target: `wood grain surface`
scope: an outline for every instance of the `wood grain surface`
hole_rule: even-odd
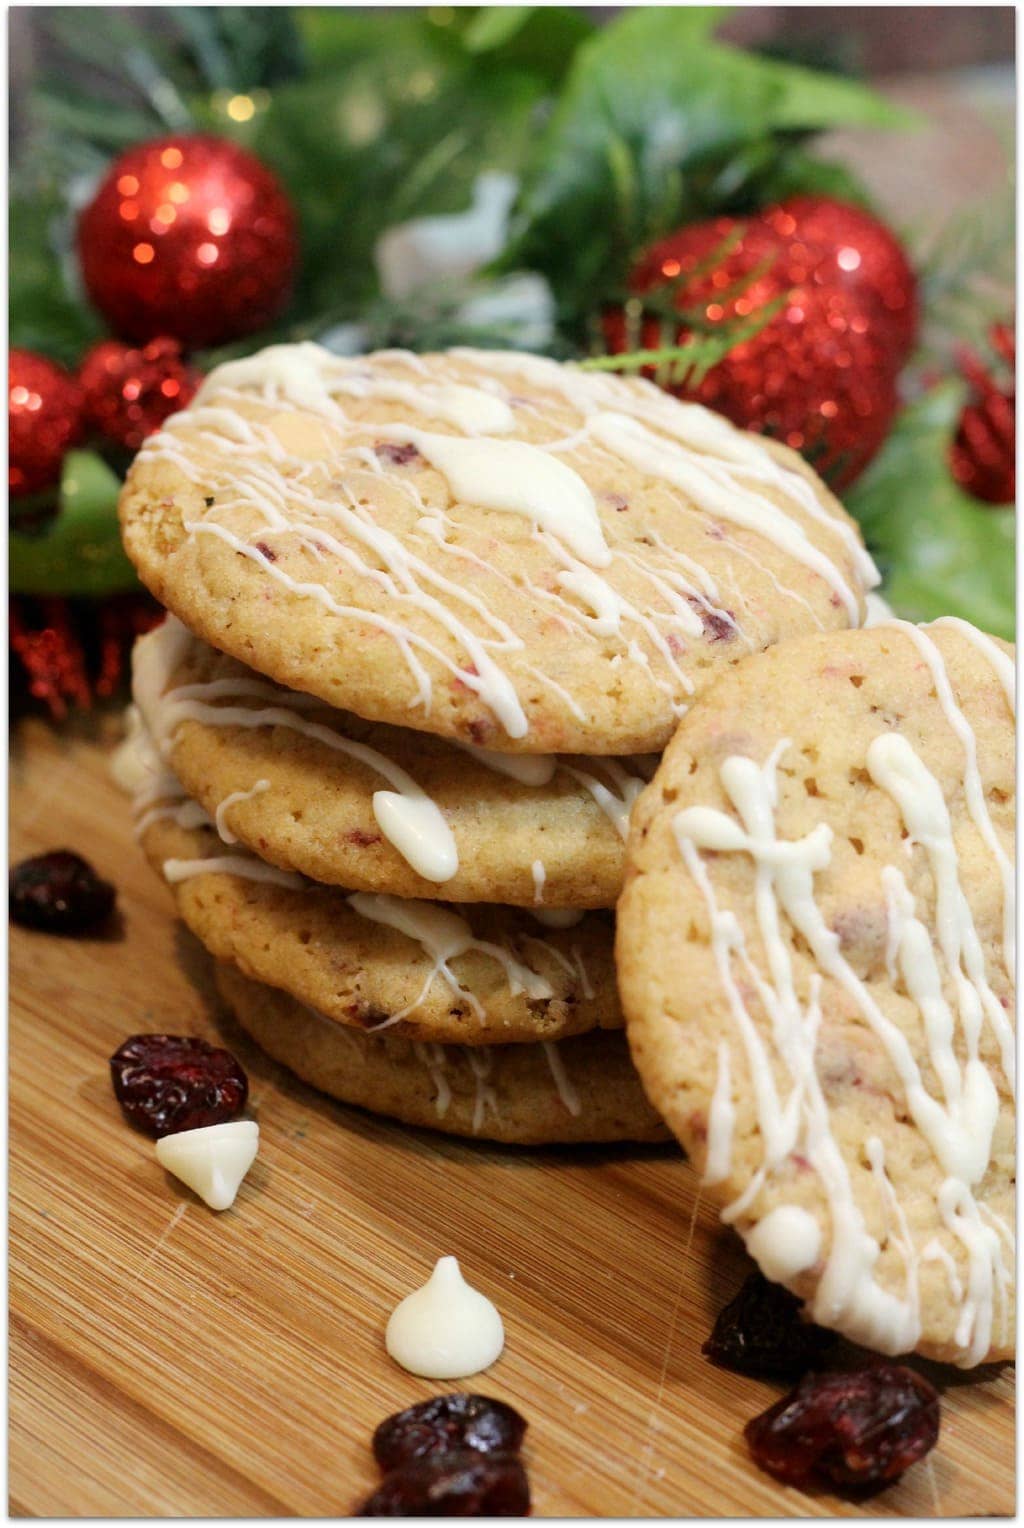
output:
[[[942,1436],[933,1457],[872,1501],[853,1503],[781,1487],[752,1467],[742,1439],[742,1422],[779,1396],[781,1389],[714,1369],[699,1353],[715,1313],[745,1277],[746,1256],[700,1200],[692,1173],[675,1149],[522,1151],[446,1141],[331,1104],[264,1059],[219,1013],[205,956],[173,921],[170,897],[146,869],[130,835],[127,803],[108,778],[110,723],[61,735],[34,721],[18,731],[12,768],[12,856],[68,845],[85,854],[119,886],[120,925],[109,938],[64,940],[12,928],[10,1048],[11,1513],[21,1516],[346,1516],[377,1481],[368,1439],[380,1418],[440,1388],[401,1373],[383,1353],[383,1327],[393,1304],[422,1280],[439,1254],[456,1253],[469,1279],[496,1301],[506,1322],[507,1352],[476,1387],[513,1402],[530,1421],[526,1452],[537,1516],[976,1516],[1014,1513],[1012,1369],[960,1373],[922,1365],[944,1392]],[[143,1029],[222,1035],[249,1069],[261,1154],[232,1211],[216,1216],[158,1168],[151,1143],[124,1124],[111,1093],[106,1059],[126,1035]]]

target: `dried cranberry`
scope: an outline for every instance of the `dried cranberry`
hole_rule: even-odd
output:
[[[788,1484],[801,1485],[817,1479],[848,1487],[877,1487],[891,1482],[934,1447],[939,1433],[939,1397],[931,1384],[907,1366],[884,1363],[858,1372],[807,1374],[794,1391],[747,1424],[744,1432],[753,1457],[760,1467]]]
[[[530,1510],[529,1487],[524,1467],[518,1457],[506,1454],[484,1455],[471,1448],[415,1459],[391,1471],[356,1515],[361,1516],[465,1516],[496,1517],[528,1515]]]
[[[467,1393],[451,1393],[434,1397],[387,1418],[377,1427],[373,1439],[373,1452],[382,1469],[389,1470],[418,1458],[465,1449],[484,1454],[519,1452],[527,1426],[526,1421],[510,1405],[485,1396]]]
[[[720,1313],[710,1336],[701,1351],[719,1365],[754,1377],[797,1378],[820,1363],[837,1341],[836,1334],[800,1319],[801,1303],[793,1294],[754,1271],[746,1280],[736,1296]]]
[[[108,918],[114,907],[116,893],[113,885],[99,877],[91,865],[77,853],[69,850],[57,850],[24,860],[12,869],[9,882],[10,916],[17,924],[54,933],[76,933],[95,927]]]
[[[736,636],[738,629],[732,612],[727,610],[720,611],[711,609],[694,597],[690,597],[689,602],[699,616],[703,625],[704,635],[709,642],[730,641]]]
[[[374,450],[379,459],[395,466],[406,466],[418,458],[420,454],[416,446],[411,443],[401,443],[381,442],[374,445]]]
[[[114,1092],[129,1120],[154,1137],[230,1121],[243,1110],[249,1093],[246,1075],[232,1054],[199,1038],[153,1034],[132,1036],[109,1058]]]

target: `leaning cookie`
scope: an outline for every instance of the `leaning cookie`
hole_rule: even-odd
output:
[[[616,957],[631,1049],[648,1094],[703,1174],[705,1185],[765,1273],[806,1300],[812,1318],[884,1353],[915,1351],[966,1366],[1012,1355],[1014,1343],[1013,875],[1014,739],[1011,648],[954,619],[919,628],[902,622],[796,641],[739,664],[686,718],[633,816],[626,890],[619,906]]]
[[[525,1145],[623,1141],[650,1142],[670,1139],[669,1133],[643,1093],[622,1034],[596,1033],[556,1042],[500,1047],[422,1044],[392,1035],[367,1036],[330,1020],[277,989],[249,980],[230,964],[218,962],[217,985],[238,1022],[269,1055],[315,1087],[341,1101],[417,1126],[435,1129],[448,1134]]]
[[[254,979],[273,985],[346,1025],[371,1032],[387,1030],[415,1041],[478,1045],[553,1040],[595,1029],[623,1027],[615,981],[611,914],[589,913],[570,928],[549,929],[524,910],[485,905],[460,908],[324,887],[272,867],[245,851],[225,847],[194,802],[179,799],[147,808],[141,820],[140,842],[152,866],[170,883],[181,918],[215,957],[233,962]]]
[[[509,756],[464,749],[431,735],[364,721],[273,683],[192,637],[173,616],[136,643],[133,659],[135,701],[152,737],[182,783],[224,830],[266,860],[324,883],[404,897],[558,908],[613,907],[622,887],[629,810],[656,764],[656,758],[588,759],[576,756]]]
[[[744,654],[801,633],[858,625],[877,575],[853,521],[794,451],[740,431],[698,405],[680,403],[645,380],[597,374],[528,354],[463,350],[424,356],[394,351],[343,359],[313,345],[278,346],[212,371],[193,403],[147,441],[129,471],[120,506],[125,548],[150,590],[198,636],[263,674],[366,718],[504,752],[622,756],[659,751],[693,697]]]

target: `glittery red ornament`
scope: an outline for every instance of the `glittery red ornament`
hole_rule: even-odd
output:
[[[89,424],[108,439],[131,450],[137,450],[145,438],[159,428],[169,415],[184,407],[194,395],[201,379],[199,373],[184,362],[178,341],[160,337],[137,349],[118,341],[101,341],[87,354],[78,373],[85,397],[85,413]]]
[[[30,351],[12,348],[9,355],[9,492],[15,497],[38,493],[59,481],[64,455],[82,434],[82,394],[77,380],[58,365]]]
[[[108,699],[127,684],[129,660],[134,641],[164,618],[164,612],[146,592],[113,595],[101,600],[16,596],[9,601],[9,624],[14,706],[19,710],[32,701],[43,701],[54,721],[62,721],[70,709],[89,709],[94,698]]]
[[[801,451],[836,487],[849,484],[884,441],[897,408],[896,377],[916,334],[917,309],[914,276],[894,237],[868,213],[822,198],[799,197],[741,221],[725,217],[683,229],[646,251],[630,277],[630,289],[645,299],[638,340],[645,348],[684,341],[689,335],[687,312],[709,325],[748,321],[769,303],[785,296],[783,307],[751,340],[737,346],[694,387],[681,392],[723,413],[743,427],[774,436]],[[605,315],[605,336],[612,351],[627,349],[627,319],[621,311]],[[665,337],[665,313],[684,315],[681,326]]]
[[[117,333],[136,342],[171,335],[190,349],[227,342],[265,326],[277,316],[288,300],[299,259],[294,209],[276,177],[252,155],[228,141],[209,135],[175,135],[133,147],[117,159],[78,221],[78,249],[89,296]]]
[[[1006,364],[1007,371],[1001,383],[973,352],[963,351],[960,356],[961,369],[972,388],[972,396],[964,408],[950,453],[952,475],[967,493],[984,502],[1003,505],[1015,502],[1015,341],[1012,328],[1007,325],[995,325],[989,334],[993,348]]]

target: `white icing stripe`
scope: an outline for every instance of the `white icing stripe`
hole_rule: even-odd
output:
[[[867,750],[866,765],[873,781],[895,800],[911,839],[919,843],[927,855],[936,891],[935,921],[937,942],[955,988],[959,1015],[968,1046],[970,1065],[980,1070],[974,1080],[977,1110],[963,1120],[967,1156],[949,1169],[973,1183],[978,1178],[965,1169],[972,1150],[986,1157],[998,1102],[987,1072],[976,1057],[983,1016],[987,1016],[999,1044],[1004,1074],[1013,1087],[1014,1053],[1012,1026],[986,978],[983,949],[960,880],[953,830],[941,788],[902,734],[889,733],[878,736]],[[942,996],[942,981],[927,928],[914,917],[914,904],[899,869],[888,866],[882,881],[902,916],[897,951],[904,979],[925,1020],[932,1060],[951,1096],[947,1078],[955,1064],[949,1047],[953,1032],[952,1017]],[[993,1113],[987,1131],[981,1126],[986,1114],[985,1098]]]
[[[293,697],[300,705],[309,698],[287,695],[290,704],[256,707],[207,704],[205,697],[220,699],[264,694],[279,700],[280,691],[242,677],[165,690],[182,655],[178,632],[166,622],[135,645],[135,700],[166,756],[172,751],[175,733],[189,719],[208,726],[236,726],[247,730],[282,726],[359,762],[386,780],[393,790],[375,792],[372,798],[373,813],[382,833],[416,872],[434,883],[442,883],[455,875],[459,865],[455,838],[439,807],[401,767],[374,748],[348,739],[329,728],[296,714],[290,705]]]
[[[702,1182],[708,1186],[721,1182],[728,1176],[732,1154],[732,1145],[735,1120],[735,1107],[732,1100],[731,1062],[728,1042],[722,1039],[718,1047],[718,1067],[715,1087],[709,1107],[707,1129],[707,1151]]]
[[[135,822],[133,831],[136,839],[140,839],[154,822],[164,820],[170,820],[183,829],[192,830],[201,827],[209,827],[213,825],[209,816],[197,802],[185,799],[179,795],[175,802],[154,806],[142,812]]]
[[[629,461],[681,490],[704,513],[754,531],[824,578],[856,621],[859,603],[833,560],[811,542],[800,520],[758,489],[762,486],[839,541],[866,583],[874,573],[853,526],[823,506],[804,477],[779,465],[759,444],[696,405],[685,405],[654,389],[510,353],[458,351],[431,364],[400,352],[344,359],[309,343],[270,349],[211,372],[192,407],[172,420],[143,447],[145,459],[168,459],[214,503],[185,526],[189,534],[216,536],[291,594],[316,601],[334,617],[383,633],[395,643],[415,688],[410,703],[430,714],[434,689],[425,658],[477,695],[513,740],[525,737],[528,723],[516,687],[541,682],[579,719],[586,719],[576,699],[555,679],[521,660],[516,684],[499,661],[502,653],[523,652],[523,643],[468,586],[467,565],[476,562],[501,582],[505,575],[449,535],[455,520],[423,501],[411,473],[386,471],[373,442],[413,447],[445,477],[456,500],[529,518],[545,548],[559,547],[557,578],[537,580],[530,592],[550,603],[606,658],[608,641],[621,644],[621,657],[642,667],[678,715],[695,685],[685,668],[686,637],[704,641],[697,590],[716,629],[737,634],[751,649],[763,644],[719,604],[708,572],[670,547],[651,557],[637,556],[628,537],[611,546],[593,493],[579,470],[559,455],[585,449],[590,466]],[[389,614],[337,600],[317,577],[297,577],[258,541],[260,526],[239,536],[228,519],[236,513],[259,515],[267,531],[286,535],[288,549],[302,549],[313,568],[332,558],[383,593]],[[580,415],[580,427],[565,440],[534,443],[508,438],[529,399],[509,399],[503,383],[510,375],[557,394]],[[439,434],[403,423],[352,420],[338,402],[345,397],[374,400],[445,422],[457,433]],[[385,481],[392,500],[406,500],[419,518],[399,539],[366,508]],[[403,607],[412,607],[453,639],[464,660],[403,620]],[[197,429],[212,458],[197,467],[176,432]],[[399,380],[380,369],[390,361],[406,367],[414,380]],[[466,386],[459,357],[480,372],[480,386]],[[768,569],[761,570],[782,594],[802,601]],[[430,540],[432,564],[416,556],[414,547]],[[622,559],[613,581],[594,572]],[[455,577],[445,579],[436,563],[452,559]],[[372,486],[369,498],[358,490],[364,474]]]
[[[933,678],[937,697],[948,722],[965,751],[964,790],[970,816],[996,862],[1003,888],[1003,962],[1008,975],[1013,981],[1015,968],[1015,900],[1014,867],[999,840],[991,820],[977,759],[977,739],[956,699],[941,652],[924,629],[896,619],[883,625],[901,631],[911,640],[926,662]]]
[[[452,1092],[445,1074],[450,1055],[465,1060],[473,1075],[475,1088],[472,1130],[478,1134],[485,1122],[489,1110],[497,1120],[500,1116],[496,1092],[491,1082],[494,1065],[493,1047],[446,1046],[419,1042],[413,1045],[414,1053],[428,1072],[437,1094],[435,1106],[438,1117],[444,1118],[451,1104]],[[541,1042],[545,1057],[561,1103],[571,1117],[578,1118],[582,1112],[582,1102],[569,1077],[557,1042]]]
[[[402,403],[420,413],[445,421],[467,435],[502,435],[510,433],[515,427],[515,415],[505,402],[488,392],[455,384],[417,387],[409,384],[372,379],[349,378],[332,383],[332,391],[345,393],[350,396]]]
[[[461,742],[455,745],[486,767],[526,785],[539,787],[548,784],[553,777],[559,761],[556,755],[503,754]]]
[[[934,627],[942,626],[955,630],[968,641],[983,655],[995,672],[1004,692],[1011,713],[1015,716],[1015,665],[1008,655],[987,635],[971,624],[957,617],[941,617],[930,624]]]
[[[435,1107],[438,1118],[444,1118],[450,1106],[452,1095],[445,1073],[446,1059],[443,1047],[437,1044],[426,1042],[414,1042],[413,1050],[417,1057],[428,1072],[436,1092]]]
[[[471,951],[477,951],[495,960],[503,967],[511,996],[525,992],[529,998],[543,1000],[554,996],[553,990],[547,980],[513,957],[510,952],[491,942],[476,939],[465,920],[449,909],[435,904],[411,901],[383,894],[354,893],[345,900],[363,918],[391,927],[417,942],[434,963],[419,994],[413,1001],[378,1028],[384,1029],[406,1017],[421,1005],[435,977],[440,976],[456,996],[467,1002],[479,1019],[486,1019],[486,1010],[474,993],[460,983],[450,968],[450,962]]]
[[[853,624],[860,624],[860,610],[857,597],[834,562],[811,542],[804,529],[773,502],[753,493],[743,493],[734,482],[729,487],[671,441],[657,435],[628,415],[610,413],[593,416],[587,425],[591,434],[623,460],[639,470],[676,486],[710,515],[736,524],[772,541],[792,557],[819,574],[839,596]]]
[[[249,790],[239,790],[231,793],[218,804],[215,814],[214,823],[219,836],[226,845],[233,846],[238,843],[238,837],[227,828],[226,813],[231,806],[254,799],[258,795],[263,794],[271,788],[270,780],[260,779]]]
[[[611,558],[591,491],[578,473],[540,447],[518,440],[497,440],[437,435],[403,425],[377,426],[376,433],[383,438],[412,443],[446,478],[455,499],[485,508],[524,516],[555,536],[583,561],[597,568],[609,565]]]
[[[464,1053],[474,1077],[476,1088],[472,1126],[474,1133],[478,1133],[485,1121],[489,1109],[497,1119],[499,1112],[496,1095],[489,1079],[493,1068],[493,1058],[491,1046],[464,1047]]]
[[[538,858],[533,861],[531,870],[534,887],[534,906],[540,906],[544,901],[543,895],[546,878],[546,871],[543,861]]]
[[[176,884],[188,879],[207,874],[225,874],[259,882],[267,882],[295,890],[305,890],[308,884],[302,877],[279,869],[255,857],[244,854],[238,854],[192,859],[170,858],[163,862],[163,874],[169,883]]]
[[[611,760],[594,761],[602,766],[612,779],[618,794],[592,775],[563,763],[566,772],[583,785],[615,828],[624,843],[628,837],[630,816],[635,802],[647,783],[643,778],[629,774],[622,766]]]
[[[770,1174],[797,1149],[817,1174],[829,1204],[832,1236],[811,1308],[813,1316],[884,1352],[900,1352],[914,1346],[920,1333],[917,1258],[901,1208],[889,1194],[879,1142],[871,1164],[886,1202],[905,1269],[905,1292],[900,1298],[879,1286],[872,1273],[880,1248],[867,1232],[831,1122],[815,1066],[822,972],[841,986],[879,1040],[905,1091],[908,1111],[945,1175],[936,1197],[937,1214],[964,1248],[969,1272],[957,1336],[964,1365],[978,1363],[989,1351],[995,1302],[1006,1300],[1009,1278],[994,1227],[985,1224],[972,1192],[989,1166],[999,1096],[978,1054],[978,1035],[990,995],[969,912],[957,879],[955,852],[940,788],[900,734],[882,734],[869,749],[868,770],[897,801],[909,827],[929,854],[937,895],[938,945],[953,983],[966,1054],[962,1065],[953,1048],[955,1021],[945,1001],[934,949],[899,870],[889,866],[884,890],[899,922],[896,952],[908,992],[920,1009],[930,1059],[943,1097],[930,1094],[903,1031],[890,1021],[840,952],[839,938],[828,928],[814,897],[813,877],[830,863],[831,830],[823,822],[798,841],[780,840],[775,829],[778,760],[788,744],[780,743],[762,769],[747,758],[729,757],[720,768],[722,783],[739,820],[708,806],[683,809],[672,822],[684,862],[704,898],[710,919],[713,957],[747,1059],[764,1158],[745,1192],[722,1215],[733,1220],[752,1206]],[[753,963],[734,913],[720,908],[700,851],[749,854],[755,862],[755,911],[768,977]],[[782,1246],[781,1222],[767,1217],[748,1241],[769,1276],[791,1277],[797,1270],[793,1245]],[[792,956],[780,922],[781,914],[806,943],[817,967],[805,1007],[797,997]],[[775,1055],[790,1089],[783,1102],[762,1037],[745,1004],[744,986],[756,992],[770,1021]],[[729,1136],[720,1116],[708,1143],[718,1181],[729,1175]],[[717,1095],[726,1097],[730,1061],[720,1052]],[[735,957],[744,971],[742,987],[732,970]]]
[[[578,1093],[570,1081],[556,1043],[552,1042],[542,1042],[543,1048],[560,1101],[569,1114],[575,1118],[581,1114],[582,1106]]]

